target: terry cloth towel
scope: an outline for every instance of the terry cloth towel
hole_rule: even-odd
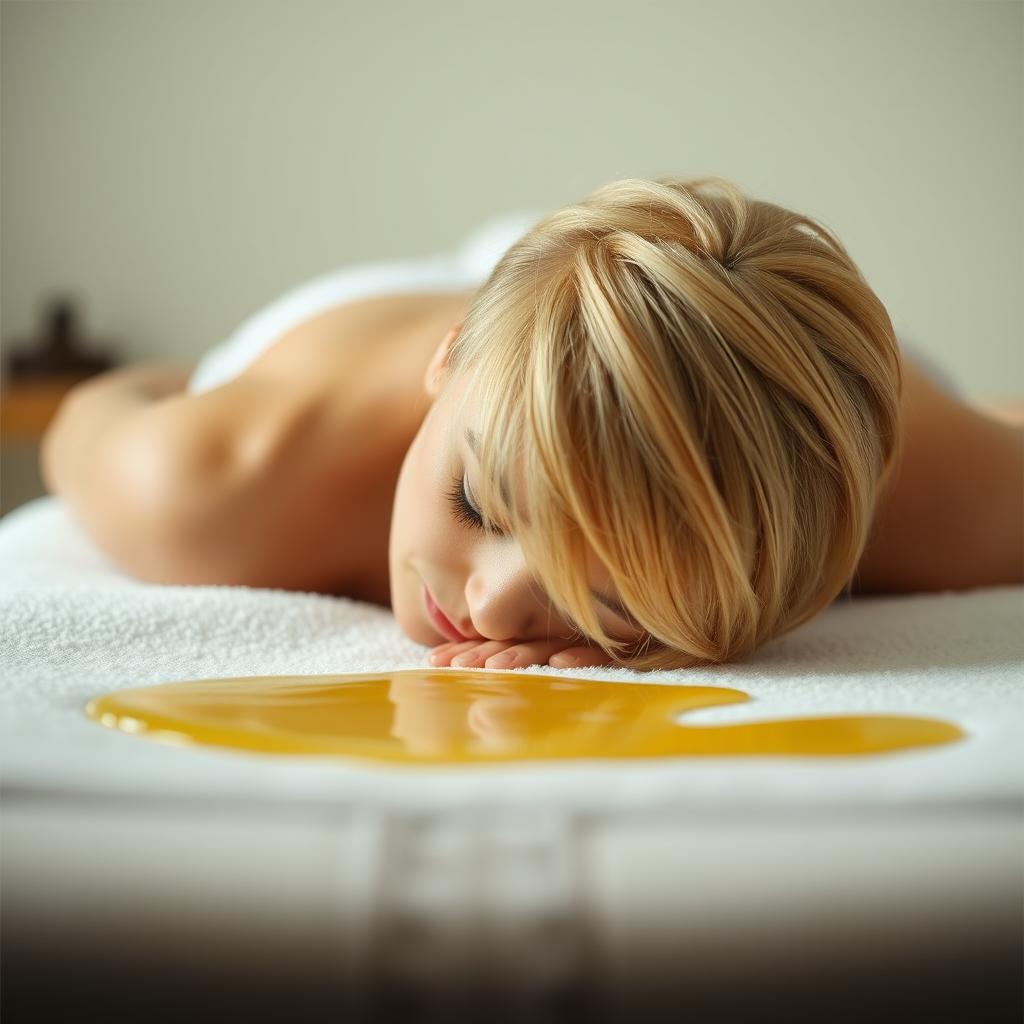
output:
[[[995,807],[1018,812],[1024,792],[1021,724],[1024,701],[1024,586],[837,601],[809,624],[765,646],[743,664],[645,674],[619,668],[527,671],[598,679],[736,687],[752,695],[752,702],[694,712],[689,723],[739,722],[793,716],[870,713],[912,715],[950,719],[968,733],[965,740],[945,746],[857,758],[758,758],[582,761],[417,768],[312,757],[280,757],[210,748],[175,748],[101,728],[83,714],[87,700],[106,691],[176,680],[246,676],[326,674],[426,667],[427,649],[405,638],[388,610],[339,597],[232,586],[167,586],[139,582],[120,573],[82,532],[63,501],[50,497],[31,502],[0,520],[0,744],[7,791],[232,799],[405,809],[522,805],[597,811],[668,809],[744,813],[864,808]]]

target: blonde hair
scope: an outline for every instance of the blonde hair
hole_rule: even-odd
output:
[[[866,545],[877,497],[899,454],[901,374],[898,346],[885,308],[835,236],[811,218],[747,196],[727,178],[624,180],[602,186],[580,202],[549,214],[506,252],[475,297],[450,356],[451,380],[463,375],[479,405],[481,479],[473,488],[487,527],[512,533],[553,604],[617,662],[645,670],[732,661],[812,618],[845,588]],[[605,566],[625,607],[654,640],[636,648],[608,636],[595,616],[588,581],[587,545]]]

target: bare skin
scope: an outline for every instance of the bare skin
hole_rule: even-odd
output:
[[[973,406],[940,389],[925,373],[904,357],[903,434],[904,452],[891,484],[876,506],[872,532],[851,585],[852,594],[936,591],[1024,583],[1024,402]]]
[[[127,573],[152,582],[262,586],[342,595],[389,605],[387,550],[392,501],[401,463],[431,403],[421,379],[440,338],[465,313],[473,292],[371,298],[328,310],[284,334],[238,377],[199,396],[185,392],[192,365],[154,364],[124,367],[89,380],[70,391],[42,440],[41,474],[50,491],[67,501],[96,543]]]
[[[50,490],[66,499],[96,543],[130,574],[155,582],[243,584],[344,595],[389,606],[388,542],[398,472],[432,402],[423,381],[441,340],[466,314],[473,292],[373,297],[329,310],[284,334],[236,380],[198,396],[183,391],[193,367],[161,364],[124,368],[90,380],[71,392],[43,440],[42,471]],[[905,360],[904,460],[877,509],[873,533],[850,588],[854,594],[944,590],[1024,582],[1024,405],[975,408],[938,389],[915,365]],[[441,645],[439,662],[475,651],[474,641]],[[498,656],[507,645],[491,641],[487,657]]]

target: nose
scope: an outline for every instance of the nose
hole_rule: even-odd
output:
[[[548,638],[557,631],[568,632],[566,625],[548,601],[533,576],[523,564],[516,565],[505,562],[479,567],[472,572],[467,580],[465,594],[471,620],[476,631],[488,639],[506,641]]]

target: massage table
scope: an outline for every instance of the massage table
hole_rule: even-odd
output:
[[[750,702],[692,712],[687,721],[708,724],[856,713],[915,715],[953,721],[966,735],[955,744],[869,756],[607,759],[420,767],[167,745],[101,727],[84,714],[85,703],[101,693],[177,680],[373,672],[426,667],[426,649],[404,637],[388,610],[339,597],[244,587],[155,585],[127,577],[96,548],[59,499],[45,496],[0,519],[0,611],[3,999],[11,1021],[101,1016],[114,1020],[247,1019],[438,1020],[1021,1020],[1024,587],[838,600],[810,623],[762,648],[744,663],[672,672],[534,667],[529,672],[617,681],[732,687],[750,694]]]

